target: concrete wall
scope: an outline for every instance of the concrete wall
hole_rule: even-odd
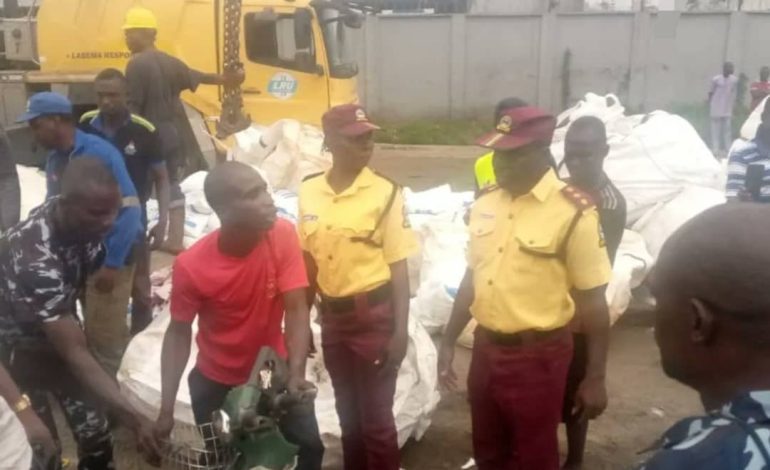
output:
[[[588,92],[617,94],[621,100],[636,109],[652,109],[678,103],[702,103],[705,99],[711,77],[719,73],[724,60],[734,61],[738,72],[755,79],[761,66],[770,63],[767,33],[770,29],[770,13],[685,13],[672,11],[655,13],[570,13],[527,15],[385,15],[369,17],[361,37],[361,97],[373,114],[386,119],[487,117],[498,100],[507,96],[517,96],[555,111],[561,110]],[[565,79],[568,83],[569,96],[563,100]],[[569,60],[565,75],[565,55]]]
[[[521,14],[542,13],[548,10],[550,0],[471,0],[469,3],[469,9],[471,13],[478,14],[500,13],[511,14]],[[563,3],[568,4],[564,6],[565,9],[571,6],[571,9],[565,11],[577,11],[582,8],[582,0],[568,0]]]

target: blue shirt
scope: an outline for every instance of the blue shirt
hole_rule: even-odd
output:
[[[702,417],[688,418],[677,423],[665,433],[659,444],[659,450],[638,470],[676,470],[687,469],[710,470],[770,470],[770,462],[766,461],[761,449],[770,454],[770,390],[751,392],[740,396],[720,409]],[[756,439],[747,430],[752,429],[755,433]]]
[[[52,151],[48,156],[46,164],[47,186],[48,198],[61,194],[61,177],[67,165],[71,159],[83,156],[89,156],[101,159],[109,169],[118,183],[123,199],[123,205],[112,228],[106,237],[105,244],[107,251],[104,265],[111,268],[120,269],[126,265],[133,246],[142,234],[141,211],[136,190],[130,178],[121,154],[113,145],[101,138],[76,130],[74,148],[68,152]]]
[[[152,123],[137,115],[127,113],[121,126],[110,133],[103,123],[102,117],[98,110],[85,113],[81,118],[80,129],[87,133],[99,136],[113,144],[121,153],[128,172],[138,194],[143,213],[142,224],[146,227],[146,203],[151,194],[151,182],[150,175],[155,168],[165,168],[166,163],[164,159],[158,132]]]
[[[746,177],[747,169],[750,164],[762,165],[764,168],[763,181],[760,189],[759,200],[756,202],[770,202],[770,150],[756,140],[752,140],[731,154],[728,163],[728,175],[726,189],[726,196],[730,199],[738,198],[739,194],[746,189]]]

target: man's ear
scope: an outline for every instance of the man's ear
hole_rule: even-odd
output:
[[[691,330],[690,335],[691,339],[694,343],[706,345],[712,342],[716,333],[716,325],[714,313],[707,305],[697,298],[690,299],[691,321]]]

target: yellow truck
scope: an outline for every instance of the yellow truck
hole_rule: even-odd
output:
[[[240,60],[244,64],[246,79],[241,88],[245,113],[257,124],[269,124],[279,119],[292,118],[317,126],[324,111],[337,104],[357,102],[355,36],[362,25],[363,13],[348,3],[314,0],[43,0],[33,1],[26,17],[0,21],[0,28],[4,31],[6,58],[36,50],[30,59],[38,64],[37,70],[0,72],[4,120],[9,123],[20,104],[33,92],[48,89],[61,92],[69,96],[78,109],[94,108],[95,98],[91,84],[96,73],[107,67],[124,69],[130,55],[124,41],[122,26],[126,12],[132,7],[140,5],[153,11],[158,19],[158,47],[186,62],[190,67],[206,72],[222,72],[225,30],[225,7],[240,6]],[[213,132],[212,122],[221,115],[222,87],[201,86],[197,92],[183,95],[196,131],[206,122]],[[25,95],[21,100],[10,95],[20,93]]]

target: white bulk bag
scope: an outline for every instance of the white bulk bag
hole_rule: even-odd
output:
[[[282,119],[265,128],[254,126],[235,135],[237,146],[232,149],[233,158],[258,167],[264,171],[268,180],[275,189],[288,189],[295,192],[299,189],[302,179],[311,174],[326,171],[331,167],[331,154],[323,150],[324,135],[318,128],[289,119]]]

